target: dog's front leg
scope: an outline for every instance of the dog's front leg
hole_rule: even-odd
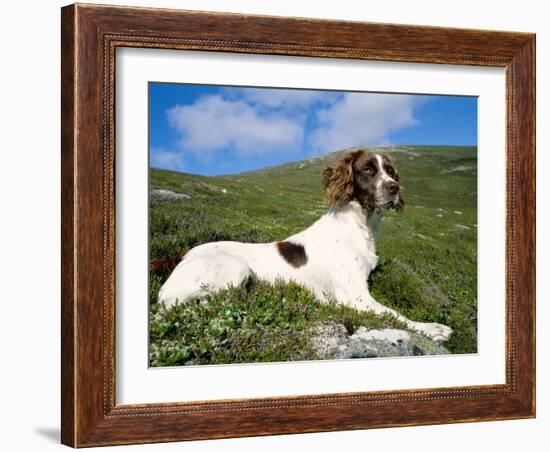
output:
[[[404,323],[410,328],[428,336],[435,341],[447,341],[452,333],[452,329],[444,325],[436,323],[429,323],[419,322],[411,320],[392,309],[381,304],[372,297],[367,288],[360,290],[360,292],[350,296],[347,304],[352,306],[359,310],[369,310],[379,315],[388,314],[392,315]]]

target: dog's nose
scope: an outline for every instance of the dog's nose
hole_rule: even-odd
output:
[[[385,187],[387,191],[387,192],[393,195],[397,194],[399,190],[399,185],[394,181],[388,181],[385,183]]]

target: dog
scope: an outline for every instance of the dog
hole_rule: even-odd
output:
[[[226,241],[206,243],[193,248],[183,257],[159,291],[159,301],[167,307],[204,295],[205,286],[211,292],[231,285],[236,286],[254,276],[272,283],[278,280],[293,281],[310,289],[321,303],[333,301],[364,311],[368,310],[378,314],[391,314],[411,328],[424,334],[436,341],[446,341],[453,331],[445,325],[413,321],[375,300],[369,292],[367,281],[370,272],[376,267],[378,259],[375,249],[383,209],[403,210],[404,203],[399,182],[399,175],[392,160],[388,156],[372,153],[366,149],[360,149],[345,154],[323,171],[325,190],[329,211],[308,228],[281,241],[259,244]]]

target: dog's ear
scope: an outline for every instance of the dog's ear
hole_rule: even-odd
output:
[[[345,155],[334,163],[333,165],[325,168],[323,174],[327,201],[330,208],[337,208],[342,207],[352,200],[354,188],[354,172],[353,165],[360,152],[356,151]]]

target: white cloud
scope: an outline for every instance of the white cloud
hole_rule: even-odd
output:
[[[239,90],[239,94],[247,101],[253,104],[270,108],[279,108],[287,110],[303,110],[309,108],[312,104],[317,102],[328,103],[336,99],[337,94],[331,92],[310,90],[268,89],[256,89],[247,88]]]
[[[401,128],[417,124],[418,120],[414,118],[413,110],[417,103],[415,96],[366,93],[344,93],[338,101],[317,112],[318,126],[311,133],[308,140],[314,151],[319,153],[331,151],[364,144],[383,144],[388,142],[390,133]]]
[[[174,106],[165,112],[170,125],[179,132],[179,139],[175,148],[179,153],[160,149],[152,155],[152,165],[164,168],[183,169],[185,165],[181,155],[192,155],[207,162],[217,153],[231,149],[242,157],[272,153],[303,152],[304,142],[309,148],[311,153],[323,153],[360,145],[388,143],[392,133],[399,129],[419,124],[413,113],[421,101],[418,96],[368,93],[350,93],[281,89],[229,88],[221,95],[204,95],[191,104]]]
[[[150,153],[150,166],[156,168],[172,170],[177,171],[183,171],[185,168],[185,163],[181,152],[174,151],[170,151],[160,148],[151,148]]]
[[[181,135],[180,144],[184,150],[203,157],[208,157],[214,152],[226,149],[230,147],[243,154],[258,154],[268,152],[281,152],[298,149],[303,139],[303,118],[297,117],[289,117],[281,113],[270,111],[264,111],[242,100],[225,99],[218,95],[208,95],[200,98],[194,103],[190,105],[177,105],[167,111],[167,117],[170,125],[178,130]]]

